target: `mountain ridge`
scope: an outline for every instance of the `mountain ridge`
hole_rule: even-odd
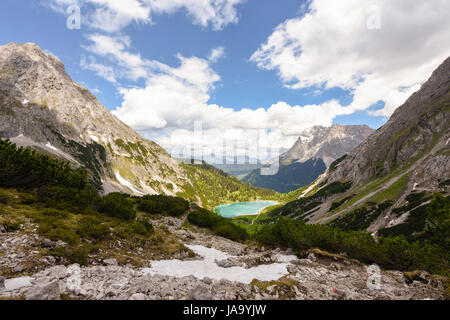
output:
[[[362,142],[368,135],[375,131],[366,125],[334,125],[330,127],[316,126],[307,129],[302,132],[294,145],[286,152],[279,156],[280,165],[277,174],[269,176],[264,176],[260,174],[260,169],[256,169],[245,176],[242,181],[252,184],[256,186],[275,190],[279,192],[290,192],[309,184],[325,172],[327,167],[335,160],[352,150]]]

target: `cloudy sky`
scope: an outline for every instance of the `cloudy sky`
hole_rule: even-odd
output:
[[[188,145],[198,138],[192,133],[195,127],[202,129],[201,145],[209,150],[230,141],[245,140],[240,143],[248,147],[257,136],[261,145],[270,146],[275,153],[290,147],[304,129],[315,125],[350,124],[365,124],[377,129],[406,98],[418,89],[431,73],[450,53],[450,1],[446,0],[310,0],[3,0],[0,5],[0,44],[11,42],[35,42],[45,50],[59,57],[71,77],[92,91],[108,109],[142,135],[159,143],[169,151]],[[78,22],[76,8],[81,10]]]

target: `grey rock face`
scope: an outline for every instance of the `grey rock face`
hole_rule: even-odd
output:
[[[321,178],[319,182],[329,184],[338,181],[352,181],[352,187],[346,193],[332,196],[325,200],[319,210],[310,216],[309,223],[327,223],[354,210],[359,206],[365,205],[376,195],[395,186],[397,182],[404,186],[392,206],[387,208],[367,229],[372,234],[376,236],[378,230],[398,225],[407,222],[410,211],[406,212],[400,217],[392,213],[392,209],[402,207],[408,203],[406,197],[414,191],[431,193],[440,192],[446,195],[450,190],[448,184],[450,177],[450,116],[448,110],[450,99],[450,58],[447,58],[433,73],[427,82],[423,84],[420,90],[410,96],[404,104],[397,108],[387,123],[371,135],[355,149],[333,169],[329,170]],[[332,215],[328,214],[333,201],[347,197],[352,197],[357,194],[365,194],[360,199]]]
[[[367,137],[375,131],[366,125],[335,125],[331,127],[315,126],[304,131],[292,148],[280,157],[281,161],[285,163],[300,162],[304,162],[313,158],[321,158],[325,163],[328,166],[335,160],[347,153],[351,151],[367,138]]]
[[[450,117],[447,110],[450,99],[450,58],[447,58],[433,73],[429,80],[401,106],[397,108],[387,123],[349,154],[347,158],[340,164],[336,170],[328,174],[329,181],[335,181],[341,179],[353,180],[357,184],[361,184],[376,176],[380,176],[390,173],[394,168],[406,163],[412,159],[416,159],[416,163],[422,161],[415,171],[415,182],[431,189],[438,187],[439,182],[450,178],[450,160],[448,156],[450,133]]]
[[[55,266],[49,269],[48,270],[48,274],[50,278],[59,280],[64,278],[67,276],[68,272],[66,267],[61,265],[57,265],[59,266]]]
[[[59,300],[60,298],[60,290],[59,285],[57,281],[52,281],[54,282],[44,284],[37,286],[32,287],[26,294],[25,298],[27,299],[25,300]]]

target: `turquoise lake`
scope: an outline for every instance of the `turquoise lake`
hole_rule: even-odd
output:
[[[277,204],[277,202],[267,201],[257,201],[255,202],[246,202],[229,204],[225,204],[215,207],[216,212],[223,217],[230,218],[238,216],[247,215],[256,215],[263,209],[267,207],[272,206]]]

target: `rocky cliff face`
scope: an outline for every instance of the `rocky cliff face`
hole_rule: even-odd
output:
[[[334,160],[351,151],[375,131],[366,125],[335,125],[331,127],[315,126],[304,131],[291,149],[287,152],[281,155],[280,159],[285,164],[289,164],[293,162],[304,162],[312,158],[321,158],[328,167]]]
[[[36,44],[28,43],[20,45],[12,43],[0,47],[0,137],[9,139],[21,146],[29,146],[71,161],[75,165],[84,166],[92,172],[93,183],[105,192],[120,191],[137,194],[150,193],[160,193],[173,194],[180,190],[179,186],[187,182],[184,172],[170,156],[158,145],[142,138],[134,131],[115,117],[86,89],[71,79],[65,71],[64,65],[55,57],[42,51]]]
[[[359,146],[339,165],[337,169],[328,175],[329,182],[345,178],[352,181],[356,184],[361,184],[375,177],[383,176],[392,172],[397,168],[401,166],[417,164],[413,172],[414,182],[430,189],[437,188],[440,182],[449,178],[450,168],[449,148],[450,130],[450,119],[449,115],[450,99],[450,57],[432,74],[430,79],[400,107],[396,110],[387,123],[373,134]]]
[[[387,123],[370,136],[344,159],[333,164],[317,184],[326,188],[335,184],[344,182],[351,183],[351,187],[348,191],[334,194],[322,200],[322,204],[309,218],[310,223],[335,223],[346,228],[362,228],[374,233],[385,235],[405,234],[412,239],[424,230],[427,215],[426,206],[434,192],[439,192],[448,198],[450,181],[450,119],[449,115],[450,99],[450,58],[447,58],[434,72],[428,81],[401,106],[397,109]],[[358,226],[354,221],[359,221]]]

